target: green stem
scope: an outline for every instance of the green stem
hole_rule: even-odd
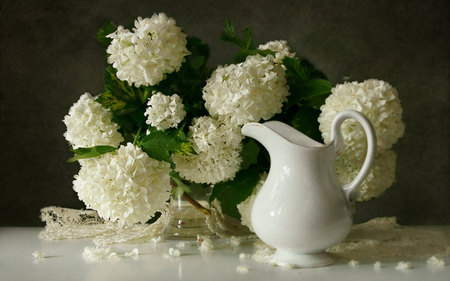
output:
[[[171,177],[174,182],[175,182],[177,186],[175,187],[174,185],[173,189],[178,188],[176,187],[181,187],[183,194],[182,193],[183,198],[187,201],[197,209],[206,215],[211,215],[211,210],[207,208],[206,208],[199,203],[193,198],[188,194],[187,194],[186,190],[189,190],[189,187],[182,182],[181,179],[176,176],[175,177],[173,173],[171,173]]]
[[[133,144],[134,145],[135,145],[141,132],[142,127],[139,127],[138,131],[134,139]]]

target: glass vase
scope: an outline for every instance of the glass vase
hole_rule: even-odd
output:
[[[175,194],[171,196],[169,206],[168,218],[163,232],[165,239],[192,240],[197,239],[197,235],[206,236],[210,236],[214,234],[207,226],[206,221],[209,210],[209,198],[212,188],[209,186],[206,187],[202,185],[190,184],[191,192],[180,195]]]

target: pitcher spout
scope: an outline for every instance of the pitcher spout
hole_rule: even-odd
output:
[[[324,144],[315,141],[292,127],[284,123],[277,121],[270,121],[262,124],[260,123],[249,123],[243,126],[242,133],[246,136],[252,137],[258,141],[270,152],[272,147],[279,148],[282,143],[289,143],[298,146],[319,148],[324,146]]]

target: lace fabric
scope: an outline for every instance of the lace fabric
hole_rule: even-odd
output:
[[[391,257],[412,258],[428,258],[432,255],[441,258],[450,256],[450,227],[436,227],[402,226],[397,224],[396,217],[390,218],[376,218],[366,223],[355,225],[346,239],[337,245],[328,249],[327,252],[343,258],[358,260],[387,258]],[[45,230],[40,233],[40,238],[47,240],[73,239],[92,238],[95,244],[101,246],[122,243],[128,243],[137,242],[139,238],[148,241],[152,238],[161,236],[167,219],[168,205],[161,211],[160,219],[151,224],[137,224],[126,227],[119,227],[118,223],[103,220],[95,211],[70,209],[58,207],[48,207],[41,210],[41,218],[46,224]],[[208,227],[220,237],[226,239],[236,236],[242,239],[257,239],[256,236],[221,213],[220,205],[213,204],[212,215],[207,221]]]
[[[161,211],[161,215],[156,222],[149,224],[136,224],[132,226],[126,226],[120,227],[117,222],[106,221],[100,217],[96,211],[92,210],[80,210],[58,207],[46,207],[41,210],[41,220],[46,223],[45,230],[40,233],[39,237],[45,240],[80,239],[87,238],[93,238],[95,245],[109,245],[113,244],[131,242],[137,239],[144,238],[150,238],[160,236],[164,227],[167,216],[168,206],[166,205]]]

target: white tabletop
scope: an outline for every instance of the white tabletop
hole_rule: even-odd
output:
[[[106,280],[255,280],[362,280],[366,281],[375,280],[450,280],[450,258],[444,258],[446,266],[442,267],[427,265],[426,260],[405,260],[399,259],[381,260],[382,269],[378,271],[374,269],[373,261],[366,261],[355,267],[348,266],[348,260],[338,259],[333,265],[320,268],[300,268],[288,269],[262,264],[250,259],[238,259],[241,253],[253,254],[256,250],[252,243],[243,243],[236,247],[220,247],[222,241],[218,239],[213,241],[217,248],[211,251],[203,252],[199,251],[195,242],[190,242],[184,249],[180,249],[181,257],[171,258],[164,257],[164,253],[168,253],[170,248],[176,249],[176,245],[180,241],[164,241],[160,243],[123,244],[110,246],[121,258],[117,260],[90,261],[83,258],[82,254],[86,246],[95,246],[91,239],[52,241],[46,241],[38,238],[38,234],[44,228],[8,228],[2,227],[0,231],[0,280],[93,280],[97,281]],[[413,268],[403,271],[394,269],[401,260],[411,262]],[[130,252],[136,248],[140,251],[138,256],[124,256],[125,252]],[[45,254],[45,258],[36,258],[31,254],[37,250]],[[239,273],[236,268],[241,265],[249,270],[245,273]]]

